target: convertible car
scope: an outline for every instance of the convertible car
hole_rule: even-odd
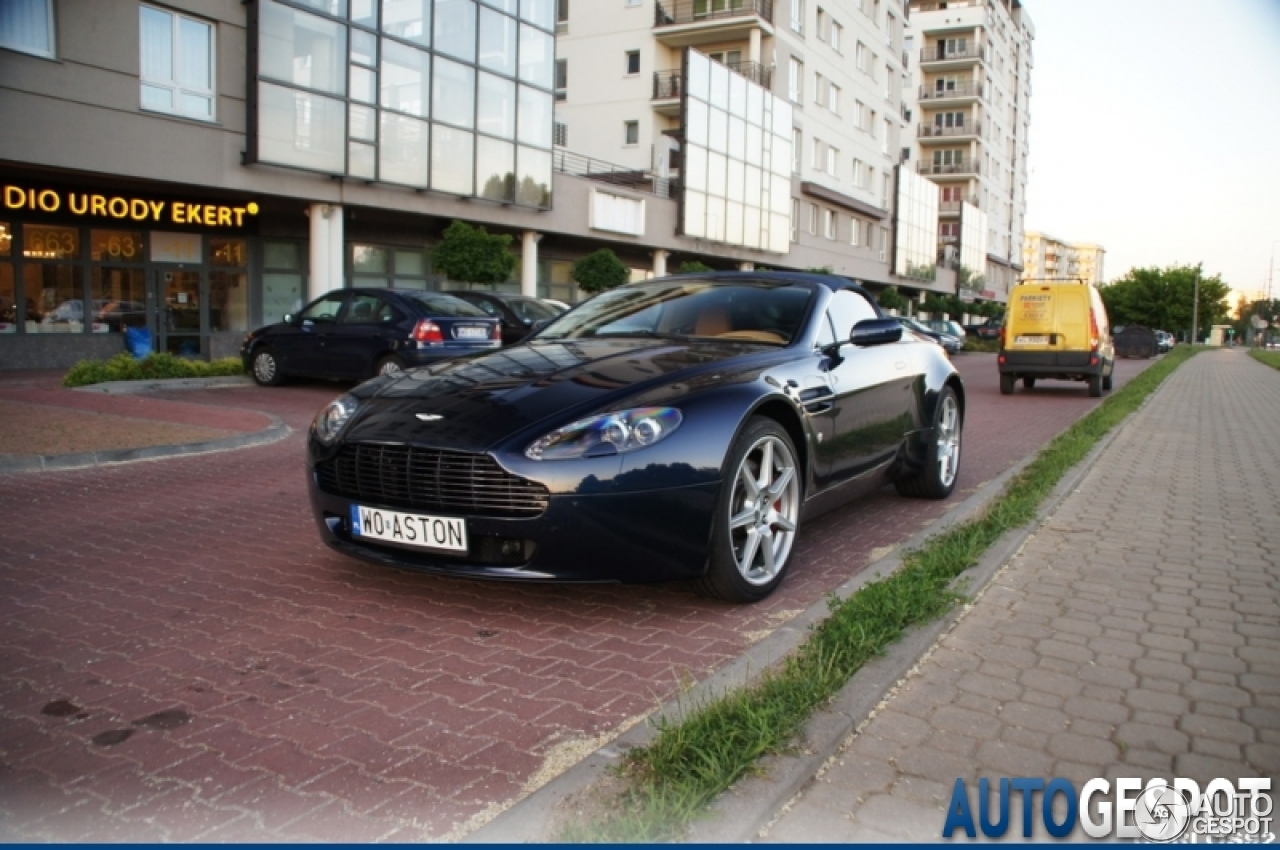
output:
[[[324,542],[339,552],[395,567],[503,579],[636,582],[692,579],[705,594],[742,603],[762,599],[782,583],[803,521],[891,482],[907,497],[946,498],[958,474],[965,395],[959,376],[939,346],[907,333],[856,284],[840,277],[797,273],[733,272],[675,276],[615,288],[558,317],[520,345],[369,380],[329,404],[315,419],[308,438],[308,492]]]

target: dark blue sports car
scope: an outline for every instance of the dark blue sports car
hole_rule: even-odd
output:
[[[835,276],[763,272],[684,275],[618,287],[557,318],[521,345],[370,380],[326,406],[313,423],[308,444],[309,490],[323,540],[340,552],[398,567],[478,577],[573,581],[657,581],[690,577],[707,594],[734,601],[760,600],[781,584],[803,520],[891,482],[905,495],[945,499],[956,485],[965,401],[962,382],[940,347],[907,333],[855,283]]]

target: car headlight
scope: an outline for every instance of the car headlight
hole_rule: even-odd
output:
[[[358,409],[359,401],[353,396],[348,394],[340,397],[331,402],[319,412],[313,423],[313,431],[316,437],[322,444],[329,445],[335,441],[344,427]]]
[[[532,460],[551,460],[606,456],[632,451],[650,446],[664,439],[676,430],[683,420],[679,410],[672,408],[651,407],[627,410],[590,417],[551,432],[530,445],[524,453]]]

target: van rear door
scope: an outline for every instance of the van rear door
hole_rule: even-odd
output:
[[[1008,312],[1006,346],[1022,350],[1051,350],[1056,332],[1056,299],[1052,287],[1017,286]]]

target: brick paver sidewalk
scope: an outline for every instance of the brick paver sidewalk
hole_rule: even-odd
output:
[[[1065,776],[1079,789],[1091,777],[1190,777],[1204,787],[1211,778],[1272,777],[1280,775],[1280,374],[1238,352],[1209,350],[1181,367],[1103,452],[1091,472],[900,687],[768,831],[766,841],[939,841],[954,781],[962,777],[973,790],[979,778]]]

